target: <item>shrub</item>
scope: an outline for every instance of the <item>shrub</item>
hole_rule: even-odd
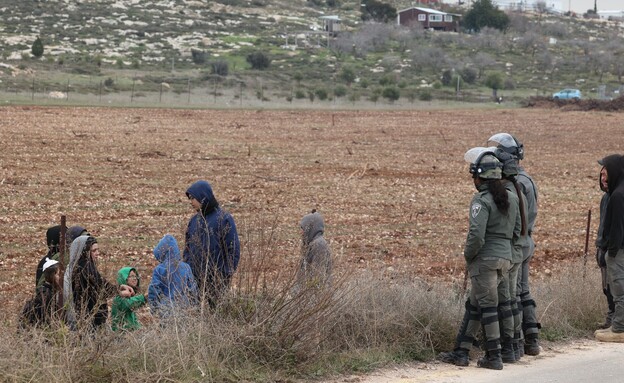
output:
[[[107,87],[112,87],[114,84],[114,80],[110,77],[105,80],[104,81],[104,85]]]
[[[370,84],[369,80],[367,79],[361,79],[361,81],[359,83],[360,87],[366,89]]]
[[[334,96],[337,97],[344,97],[347,93],[347,89],[345,86],[339,85],[335,87],[334,92]]]
[[[40,38],[41,37],[37,37],[33,44],[32,43],[31,52],[34,57],[39,58],[43,56],[44,50],[44,46]]]
[[[445,70],[444,70],[441,77],[441,81],[444,86],[448,86],[451,84],[453,75],[451,70],[449,69]]]
[[[433,88],[437,90],[441,89],[443,85],[442,84],[440,81],[435,81],[432,85]]]
[[[428,89],[422,89],[419,94],[419,97],[418,97],[420,101],[430,101],[433,99],[432,92]]]
[[[464,81],[469,84],[474,84],[476,80],[478,75],[478,71],[474,68],[466,67],[461,70],[461,75]]]
[[[210,62],[211,73],[216,75],[225,77],[228,76],[229,72],[229,66],[227,61],[225,60],[218,60]]]
[[[317,98],[322,101],[326,100],[328,97],[328,93],[326,89],[322,88],[319,88],[314,91],[314,92]]]
[[[350,85],[355,81],[356,77],[355,73],[352,68],[346,67],[341,70],[341,71],[339,75],[339,79],[348,85]]]
[[[251,65],[252,69],[256,69],[260,70],[268,68],[270,66],[271,60],[267,55],[259,51],[251,53],[246,57],[246,61]]]
[[[208,54],[204,51],[203,50],[191,49],[192,60],[193,62],[194,63],[198,65],[205,64],[208,56]]]
[[[295,98],[297,99],[301,99],[306,98],[306,94],[303,90],[299,89],[298,88],[295,92]]]
[[[385,75],[379,79],[379,84],[382,86],[387,86],[395,83],[395,79],[394,76],[390,75]]]
[[[397,87],[391,86],[383,89],[382,96],[387,99],[391,102],[393,102],[399,99],[400,97],[400,91]]]

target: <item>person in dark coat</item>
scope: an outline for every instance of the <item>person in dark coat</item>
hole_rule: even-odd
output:
[[[43,265],[48,258],[57,261],[62,262],[61,268],[66,267],[69,261],[69,257],[67,255],[72,242],[78,237],[82,235],[88,235],[87,230],[81,226],[73,226],[69,228],[66,233],[66,244],[65,248],[67,252],[65,259],[61,260],[59,252],[60,250],[60,242],[61,226],[57,225],[49,228],[46,233],[48,249],[48,253],[41,259],[37,267],[36,276],[36,287],[41,286],[44,281],[42,269]]]
[[[199,297],[201,301],[206,300],[211,308],[215,308],[222,297],[229,289],[232,277],[237,268],[240,257],[240,243],[235,223],[231,214],[220,208],[209,182],[201,180],[194,183],[187,189],[186,194],[193,208],[197,213],[190,219],[186,233],[183,260],[190,265],[194,277],[199,287]]]
[[[88,321],[94,330],[105,324],[108,316],[107,299],[116,295],[117,287],[109,282],[99,273],[96,262],[99,255],[99,248],[96,238],[89,236],[80,236],[73,241],[70,250],[70,259],[64,275],[63,294],[65,304],[67,308],[66,313],[66,320],[71,329],[77,329],[81,321]]]
[[[37,266],[36,272],[35,287],[36,288],[41,285],[44,281],[43,274],[43,267],[47,259],[54,259],[58,256],[60,239],[61,227],[60,225],[56,225],[51,227],[47,229],[46,235],[46,239],[48,250],[47,254],[43,257],[42,257]]]
[[[597,330],[595,336],[598,341],[624,343],[624,156],[615,154],[602,158],[602,163],[606,171],[606,178],[609,196],[603,227],[607,251],[606,261],[609,286],[613,297],[615,309],[612,318],[611,327],[604,330]]]
[[[47,258],[42,267],[42,275],[44,282],[36,290],[34,297],[25,303],[20,319],[20,327],[25,328],[32,326],[38,327],[49,326],[60,313],[61,309],[58,300],[58,293],[61,289],[60,270],[58,261]]]
[[[608,308],[607,314],[604,323],[600,325],[600,329],[606,329],[611,327],[612,319],[615,309],[615,305],[608,280],[606,260],[607,246],[607,239],[604,230],[604,221],[609,200],[606,169],[603,166],[600,172],[599,181],[599,186],[603,193],[600,204],[600,216],[597,237],[595,242],[596,246],[596,260],[601,272],[601,278],[603,293],[606,297]],[[602,159],[597,162],[602,166]]]

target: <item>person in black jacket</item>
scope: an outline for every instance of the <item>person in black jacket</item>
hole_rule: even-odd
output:
[[[606,170],[603,166],[600,172],[599,181],[600,188],[603,192],[600,204],[600,215],[599,226],[596,241],[596,260],[601,272],[602,289],[607,301],[608,309],[604,324],[601,324],[599,328],[604,329],[611,327],[612,317],[615,310],[615,305],[608,281],[607,274],[606,256],[607,250],[607,239],[604,232],[604,221],[609,198]],[[602,165],[602,159],[597,162]]]
[[[60,270],[58,261],[47,258],[42,267],[42,274],[44,281],[36,290],[34,297],[25,303],[20,319],[20,328],[26,328],[30,326],[41,327],[50,325],[60,312],[60,306],[58,302],[58,293],[61,289]]]
[[[612,324],[610,328],[596,331],[595,336],[599,341],[624,343],[624,155],[613,154],[602,159],[602,163],[605,169],[609,196],[603,228],[606,239],[607,256],[606,261],[609,286],[614,299],[615,309],[612,319]]]
[[[47,229],[46,235],[46,239],[48,250],[47,254],[43,257],[42,257],[37,266],[35,284],[35,288],[39,287],[44,281],[43,276],[43,267],[48,259],[53,259],[59,250],[59,246],[61,229],[61,225],[56,225],[51,227]]]

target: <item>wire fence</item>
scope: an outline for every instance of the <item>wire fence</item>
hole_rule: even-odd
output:
[[[486,94],[464,92],[456,94],[430,89],[401,89],[399,99],[391,100],[383,97],[379,88],[364,88],[354,85],[350,87],[333,84],[314,88],[295,83],[289,87],[268,82],[261,79],[248,81],[217,77],[203,79],[174,77],[162,79],[151,76],[136,77],[75,75],[71,76],[61,75],[38,78],[36,76],[5,79],[0,78],[0,103],[7,104],[17,103],[61,105],[163,107],[196,108],[345,108],[404,108],[425,107],[458,102],[487,102],[492,99]],[[420,95],[434,92],[433,100],[423,100]]]

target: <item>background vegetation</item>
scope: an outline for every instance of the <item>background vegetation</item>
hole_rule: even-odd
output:
[[[308,97],[321,89],[325,90],[327,100],[362,101],[392,103],[397,95],[403,103],[421,99],[458,99],[468,101],[487,101],[493,92],[486,80],[492,71],[503,75],[502,92],[507,100],[524,98],[530,95],[549,95],[563,87],[579,87],[588,97],[618,96],[624,71],[624,44],[620,22],[550,15],[543,7],[529,13],[516,10],[493,10],[494,23],[465,28],[460,34],[425,31],[417,27],[400,27],[386,13],[408,7],[411,2],[391,1],[385,2],[371,1],[366,8],[358,1],[314,1],[224,0],[206,3],[175,1],[166,4],[155,1],[125,2],[123,8],[113,1],[85,2],[18,2],[15,6],[0,8],[0,63],[0,88],[6,99],[17,93],[60,91],[87,94],[131,91],[132,83],[143,95],[157,92],[163,83],[179,94],[191,88],[224,96],[234,104],[241,88],[263,88],[252,92],[262,99],[289,102],[295,99],[315,101],[320,97]],[[322,14],[336,14],[343,20],[341,33],[329,38],[320,32]],[[469,25],[474,9],[446,7],[447,11],[464,15],[464,26]],[[35,57],[32,48],[39,35],[45,48],[42,58]],[[445,72],[460,77],[458,94],[457,81],[444,81]],[[110,78],[119,80],[101,90],[100,83]],[[369,10],[373,8],[385,16],[372,17]],[[80,85],[87,79],[91,86]],[[505,23],[497,22],[503,14]]]

